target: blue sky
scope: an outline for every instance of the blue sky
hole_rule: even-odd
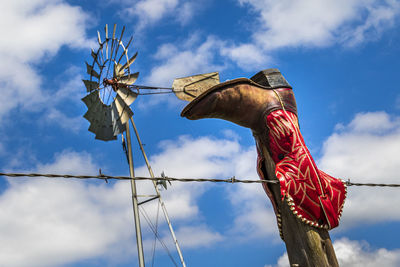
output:
[[[398,82],[400,63],[400,2],[395,0],[285,0],[281,1],[263,0],[186,1],[180,0],[110,0],[106,1],[17,0],[2,3],[0,54],[0,135],[0,171],[15,171],[81,174],[97,174],[99,169],[109,175],[129,175],[128,168],[120,141],[103,142],[94,139],[94,135],[86,130],[90,125],[82,116],[87,110],[81,99],[87,93],[81,80],[87,78],[84,60],[90,60],[90,48],[96,48],[96,30],[101,31],[106,23],[126,26],[125,36],[134,35],[133,51],[140,52],[132,68],[140,73],[137,84],[171,86],[174,78],[219,70],[221,81],[241,77],[250,77],[262,69],[279,68],[294,89],[298,106],[301,131],[320,168],[334,176],[359,182],[399,182],[400,120],[400,92]],[[0,266],[130,266],[137,261],[129,183],[123,182],[79,181],[0,178]],[[284,243],[280,240],[271,206],[260,185],[227,185],[173,183],[171,187],[162,193],[188,266],[287,266]],[[228,122],[215,119],[191,121],[178,116],[186,103],[170,95],[138,96],[131,107],[150,161],[157,176],[163,171],[170,177],[201,177],[257,179],[255,144],[250,131]],[[399,228],[400,222],[399,189],[353,188],[349,191],[340,227],[330,232],[341,266],[400,266]],[[154,238],[142,217],[146,259],[151,267],[151,250]],[[155,266],[174,266],[159,243],[156,248]],[[160,216],[160,233],[174,256],[178,260],[164,220]],[[148,175],[136,144],[134,154],[137,175]],[[155,221],[157,211],[156,202],[144,206],[150,217]],[[139,192],[150,192],[150,183],[138,183]]]

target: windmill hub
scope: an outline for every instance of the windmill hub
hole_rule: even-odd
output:
[[[114,91],[117,91],[119,87],[124,87],[124,85],[120,83],[119,83],[117,78],[114,78],[110,79],[104,78],[103,81],[103,85],[104,87],[111,86]]]

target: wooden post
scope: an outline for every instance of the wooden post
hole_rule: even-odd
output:
[[[287,202],[282,202],[279,185],[271,185],[270,188],[273,194],[278,207],[281,212],[282,226],[282,234],[286,245],[287,253],[289,258],[290,266],[311,267],[334,267],[339,266],[336,257],[334,249],[329,234],[327,230],[313,227],[301,222],[291,211]],[[275,86],[274,83],[281,86],[289,86],[286,80],[277,69],[268,69],[259,72],[250,79],[265,86]],[[265,161],[266,177],[270,180],[278,180],[275,174],[275,164],[271,157],[267,148],[269,144],[261,144],[262,150]]]
[[[289,258],[290,266],[309,267],[339,267],[335,253],[328,231],[323,229],[312,227],[300,221],[291,211],[288,204],[281,201],[281,198],[279,185],[275,184],[270,184],[270,189],[281,212],[282,224],[282,230],[284,241],[286,245],[287,253]],[[265,145],[262,146],[265,162],[266,177],[270,180],[277,180],[275,173],[275,165]]]

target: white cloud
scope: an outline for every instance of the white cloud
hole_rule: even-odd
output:
[[[152,157],[151,163],[157,175],[164,170],[167,176],[174,177],[228,178],[235,175],[239,179],[259,179],[256,170],[256,147],[245,148],[240,145],[236,136],[231,139],[216,139],[208,137],[202,137],[195,139],[188,136],[182,136],[176,141],[166,141],[160,144],[164,153]],[[222,233],[224,238],[228,238],[237,241],[247,241],[256,238],[261,238],[275,236],[278,242],[279,234],[271,204],[260,184],[239,184],[235,185],[227,185],[222,197],[229,201],[232,206],[230,211],[235,218],[226,232]],[[174,219],[193,220],[203,220],[201,212],[197,206],[197,201],[201,196],[213,184],[195,183],[174,183],[163,195],[170,214]],[[205,235],[210,243],[218,241],[222,238],[218,233],[211,232]],[[146,173],[144,168],[137,170],[142,174]]]
[[[71,117],[67,116],[67,115],[60,111],[54,108],[48,108],[44,114],[44,119],[47,121],[45,122],[54,125],[58,125],[62,128],[76,133],[81,129],[84,124],[82,117],[83,116]]]
[[[220,139],[215,139],[207,137],[202,137],[195,139],[188,136],[182,136],[177,140],[169,141],[165,141],[160,144],[163,153],[152,156],[150,162],[155,174],[159,176],[163,170],[167,176],[174,177],[202,177],[224,177],[234,174],[231,165],[232,160],[241,150],[240,146],[236,141]],[[195,220],[200,218],[199,209],[196,203],[201,196],[212,184],[202,183],[174,183],[168,190],[163,192],[163,198],[164,198],[170,214],[175,220],[179,219],[188,220]],[[137,170],[138,175],[144,175],[148,172],[144,166]]]
[[[369,34],[375,34],[379,33],[387,26],[392,24],[395,18],[400,13],[400,6],[398,2],[390,0],[384,1],[370,0],[366,1],[360,0],[325,0],[321,1],[317,0],[303,0],[299,1],[287,0],[282,1],[262,0],[238,0],[242,4],[248,4],[259,16],[259,30],[255,31],[253,36],[255,41],[265,48],[270,49],[292,46],[325,46],[343,42],[350,44],[356,44],[365,40]]]
[[[223,236],[219,233],[211,230],[205,225],[201,225],[199,226],[188,226],[180,227],[176,234],[180,244],[183,249],[188,248],[211,247],[215,245],[215,244],[224,240]]]
[[[57,91],[46,94],[46,98],[50,100],[46,102],[46,105],[42,105],[42,110],[40,123],[52,126],[57,125],[63,129],[78,133],[79,131],[85,123],[84,119],[82,117],[83,114],[76,115],[72,114],[66,114],[62,108],[74,106],[85,106],[81,100],[83,94],[81,94],[87,90],[82,82],[81,69],[74,67],[70,67],[56,78],[56,80],[63,81],[57,84],[58,86]]]
[[[359,266],[371,267],[376,266],[386,266],[390,267],[399,266],[400,262],[400,249],[394,250],[388,250],[384,248],[376,249],[374,250],[369,247],[368,243],[348,240],[347,238],[343,238],[334,242],[334,246],[340,266],[348,267]]]
[[[119,243],[126,243],[128,238],[133,236],[131,232],[126,233],[130,221],[129,194],[129,186],[125,183],[118,183],[111,186],[89,184],[79,181],[39,179],[29,178],[31,179],[9,179],[9,187],[0,195],[0,204],[2,216],[0,218],[0,242],[2,249],[0,253],[0,266],[55,266],[92,257],[105,257],[110,252],[115,250]],[[37,171],[47,173],[96,173],[97,167],[89,154],[70,151],[65,151],[56,155],[54,162],[37,165]]]
[[[164,87],[171,87],[174,79],[193,75],[217,71],[220,71],[226,67],[215,63],[215,56],[223,44],[221,41],[214,37],[210,36],[203,42],[200,41],[200,36],[197,34],[193,34],[192,36],[180,45],[176,45],[169,43],[160,46],[154,56],[154,60],[158,61],[156,67],[152,68],[149,76],[145,77],[144,82],[147,84]],[[138,104],[140,108],[147,109],[150,105],[154,105],[158,104],[162,101],[167,101],[167,103],[174,105],[178,101],[175,96],[170,98],[164,97],[154,97],[154,98],[143,100]]]
[[[86,152],[77,152],[70,150],[64,150],[63,152],[55,154],[54,158],[55,158],[53,162],[47,163],[38,163],[36,168],[38,172],[45,173],[55,173],[78,174],[90,174],[97,173],[98,169],[92,158],[90,154]]]
[[[290,0],[275,1],[271,0],[238,0],[242,7],[250,9],[254,14],[256,21],[251,27],[251,36],[250,40],[224,48],[222,54],[228,57],[240,67],[246,70],[251,70],[259,66],[263,66],[271,61],[271,56],[276,50],[284,48],[311,47],[326,47],[334,45],[355,46],[366,41],[377,39],[384,30],[393,26],[400,12],[400,2],[393,0],[382,1],[376,0],[302,0],[298,1]]]
[[[135,255],[134,251],[125,251],[124,247],[134,248],[133,242],[132,215],[128,183],[120,182],[111,185],[90,183],[80,181],[18,180],[10,180],[10,185],[0,197],[0,209],[5,216],[0,216],[0,243],[7,244],[7,248],[0,257],[0,263],[9,266],[21,266],[28,265],[53,266],[95,257],[101,257],[108,261],[115,255],[121,255],[121,261],[126,260],[126,255]],[[189,249],[214,245],[225,240],[246,241],[273,236],[277,243],[279,239],[274,215],[268,199],[259,184],[251,185],[240,184],[227,186],[224,197],[233,205],[228,211],[234,216],[227,231],[222,233],[212,229],[198,204],[201,197],[214,184],[206,183],[175,183],[162,193],[173,224],[178,226],[176,231],[183,247]],[[342,125],[326,142],[320,167],[337,175],[344,173],[360,181],[384,177],[386,182],[396,181],[396,156],[391,156],[399,151],[400,130],[397,118],[388,116],[382,113],[359,114],[347,125]],[[163,171],[170,177],[206,177],[227,178],[235,174],[237,178],[250,179],[258,179],[255,172],[256,154],[254,147],[245,148],[241,147],[236,136],[232,139],[217,139],[210,137],[192,138],[184,135],[176,140],[165,141],[160,144],[160,153],[150,158],[156,176]],[[342,222],[344,227],[361,222],[375,222],[399,219],[395,206],[387,207],[387,189],[376,189],[354,188],[349,193]],[[53,162],[37,164],[36,170],[40,172],[79,173],[97,173],[98,167],[90,154],[67,150],[55,155]],[[156,216],[156,201],[144,206],[153,220]],[[138,183],[139,194],[151,190],[151,183]],[[376,131],[365,123],[374,119],[385,131]],[[146,250],[150,247],[151,235],[145,229],[144,240]],[[376,155],[389,155],[386,159],[378,159],[377,165],[371,166],[377,158],[368,151],[374,151]],[[140,176],[146,174],[146,169],[143,165],[135,173]],[[189,238],[187,234],[189,230],[202,238]],[[171,240],[167,231],[163,231],[163,240]],[[380,250],[386,258],[393,254]],[[24,255],[19,253],[22,244],[24,244]],[[142,217],[142,226],[147,227]]]
[[[204,4],[204,2],[200,3],[196,1],[197,2],[185,2],[180,5],[179,10],[176,15],[179,22],[183,25],[187,24],[201,9]]]
[[[288,258],[288,254],[285,252],[278,260],[276,265],[266,265],[263,267],[285,267],[290,266],[290,264]]]
[[[196,2],[180,0],[146,0],[136,1],[126,0],[122,0],[125,5],[130,7],[125,9],[125,11],[121,14],[129,14],[129,16],[133,16],[137,17],[138,23],[136,30],[140,31],[147,27],[154,25],[160,21],[165,18],[169,18],[181,23],[183,25],[189,22],[199,10],[201,6],[196,3]]]
[[[191,75],[215,71],[224,67],[220,65],[217,65],[213,62],[215,53],[216,53],[221,45],[221,43],[217,38],[209,36],[203,43],[199,42],[199,36],[195,34],[185,42],[182,45],[176,46],[172,44],[165,44],[159,47],[159,48],[155,55],[155,59],[162,62],[161,64],[151,70],[151,75],[146,78],[146,82],[153,84],[164,86],[171,86],[174,79]]]
[[[336,131],[325,141],[323,148],[323,154],[319,162],[318,167],[333,175],[345,179],[351,178],[352,182],[392,183],[399,183],[398,168],[398,151],[400,151],[400,128],[399,117],[391,116],[384,112],[358,113],[353,120],[347,125],[341,125],[336,127]],[[348,198],[345,204],[342,220],[342,227],[346,227],[353,226],[360,223],[374,223],[386,221],[396,221],[400,220],[400,208],[395,205],[387,205],[388,201],[395,203],[400,202],[400,198],[396,188],[364,187],[348,187]]]
[[[205,177],[228,178],[235,175],[239,179],[259,179],[256,170],[256,147],[242,148],[235,135],[232,139],[215,139],[207,137],[201,137],[196,139],[186,136],[181,136],[178,141],[166,141],[160,144],[164,153],[152,157],[152,164],[156,174],[165,171],[166,175],[172,177]],[[224,235],[236,240],[246,241],[256,238],[263,238],[267,236],[275,236],[278,241],[279,237],[274,214],[270,201],[260,185],[237,184],[233,186],[227,185],[225,197],[232,205],[232,211],[235,218],[229,229]],[[174,183],[163,195],[174,219],[187,218],[200,219],[201,214],[196,205],[198,198],[213,184],[183,183]],[[144,174],[145,170],[141,168],[140,173]]]
[[[393,0],[380,1],[376,0],[321,0],[303,0],[299,1],[287,0],[280,1],[266,0],[238,0],[242,7],[252,10],[256,21],[252,27],[250,38],[242,43],[219,39],[210,35],[203,43],[187,41],[190,45],[182,45],[164,44],[159,47],[158,51],[160,64],[152,70],[147,81],[155,82],[165,86],[170,86],[172,78],[193,74],[206,68],[217,67],[222,68],[216,63],[219,57],[224,57],[224,67],[233,62],[239,67],[247,71],[258,70],[273,62],[272,54],[281,48],[314,47],[324,48],[335,45],[352,46],[378,38],[383,31],[391,27],[400,13],[400,3]],[[162,1],[158,8],[153,11],[158,21],[162,18],[161,14],[167,13],[165,6],[169,3],[174,8],[178,5],[175,1],[173,5],[168,1]],[[146,5],[155,4],[155,0],[146,1]],[[191,2],[186,2],[182,7],[191,6]],[[193,12],[193,8],[178,14]],[[160,9],[164,12],[156,11]]]
[[[173,12],[177,6],[180,0],[143,0],[138,2],[137,2],[135,6],[131,9],[131,12],[139,17],[139,28],[143,27],[150,23],[154,23],[160,20],[166,14]]]
[[[10,27],[1,27],[1,34],[9,37],[6,42],[1,42],[0,46],[3,53],[23,62],[37,62],[47,54],[54,55],[62,45],[68,45],[74,47],[88,47],[85,35],[85,28],[81,26],[87,19],[86,14],[82,11],[80,7],[70,5],[61,0],[52,1],[44,0],[28,1],[19,0],[6,3],[3,6],[4,13],[1,19],[3,25],[7,25]]]
[[[228,194],[227,197],[231,203],[235,217],[234,222],[230,230],[229,235],[241,241],[245,241],[268,237],[275,237],[274,242],[280,240],[278,229],[276,223],[275,215],[270,201],[260,184],[239,184],[234,187],[228,187],[227,190]],[[258,176],[256,172],[256,160],[257,154],[255,147],[251,147],[246,150],[244,150],[232,160],[231,166],[235,175],[241,179],[246,179],[257,180]]]
[[[221,55],[226,56],[236,63],[241,68],[247,70],[253,70],[263,68],[272,61],[271,57],[265,53],[262,49],[253,44],[241,44],[236,46],[222,47],[221,50]]]
[[[129,187],[127,183],[119,182],[112,185],[86,183],[79,181],[19,180],[10,180],[10,187],[0,196],[0,207],[5,216],[0,216],[0,228],[8,233],[0,234],[0,242],[8,244],[5,252],[8,257],[0,257],[7,266],[22,266],[26,263],[41,265],[57,265],[94,257],[102,257],[109,261],[112,255],[135,255],[134,251],[124,251],[124,246],[133,247],[132,219]],[[174,183],[167,190],[162,192],[171,220],[176,227],[177,236],[183,248],[188,249],[215,245],[226,240],[241,242],[268,237],[278,243],[279,239],[275,218],[269,200],[259,184],[251,185],[240,184],[227,186],[223,197],[231,203],[231,208],[226,211],[234,215],[225,232],[217,232],[209,224],[198,204],[201,197],[214,184],[208,183]],[[400,134],[398,119],[382,112],[358,114],[352,122],[337,128],[336,132],[325,142],[323,155],[318,166],[336,175],[347,174],[361,182],[384,177],[386,182],[396,181],[396,154],[399,150]],[[238,178],[247,179],[256,179],[256,152],[254,147],[242,148],[235,135],[229,134],[233,139],[218,139],[210,137],[193,138],[185,135],[175,140],[165,141],[160,144],[160,153],[149,158],[156,175],[164,171],[169,177],[207,177],[226,178],[234,175]],[[342,226],[347,227],[360,222],[375,222],[399,219],[394,205],[387,209],[387,189],[351,188],[345,208]],[[79,173],[96,173],[98,168],[91,155],[67,150],[56,155],[53,162],[37,164],[36,170],[42,172]],[[144,205],[151,219],[156,219],[156,201]],[[372,252],[392,260],[399,260],[393,251],[379,250]],[[151,192],[151,183],[138,183],[139,194]],[[149,249],[151,242],[150,231],[144,230],[145,249]],[[174,248],[166,228],[162,232],[163,240],[169,240],[169,247]],[[147,171],[144,165],[135,171],[138,176],[146,175]],[[373,120],[385,131],[378,131],[368,124]],[[338,253],[338,258],[347,263],[352,257]],[[374,151],[375,155],[387,155],[389,158],[377,158],[368,151]],[[24,255],[17,254],[24,243]],[[93,243],[93,236],[103,235],[99,238]],[[198,238],[189,237],[188,232],[195,234]],[[284,266],[284,258],[281,258],[279,266]],[[338,243],[337,250],[347,243]],[[128,229],[128,235],[120,229]],[[147,227],[142,217],[142,226]],[[29,221],[30,228],[24,224]],[[40,236],[41,242],[35,241]],[[40,251],[47,251],[46,256]]]
[[[85,36],[85,25],[87,25],[87,17],[80,7],[70,5],[60,0],[55,1],[45,0],[26,1],[19,0],[15,1],[10,1],[2,5],[2,15],[0,19],[0,24],[4,26],[0,28],[0,34],[7,39],[0,43],[0,58],[2,58],[0,65],[0,80],[2,93],[1,96],[0,119],[8,114],[15,108],[19,107],[36,110],[46,102],[47,98],[46,94],[42,88],[44,84],[41,77],[35,69],[36,64],[41,64],[57,53],[60,48],[65,45],[75,48],[80,47],[88,47],[90,43]]]
[[[13,266],[56,266],[93,258],[101,258],[107,262],[112,262],[117,254],[121,262],[136,256],[134,240],[130,187],[127,182],[117,182],[112,184],[98,183],[77,180],[21,179],[9,179],[9,186],[0,196],[0,247],[7,247],[0,252],[0,265]],[[229,238],[244,239],[243,235],[252,234],[268,227],[272,211],[265,210],[265,203],[269,201],[258,185],[250,186],[258,189],[247,189],[240,186],[235,189],[228,189],[226,197],[230,198],[236,219],[231,226],[231,230],[222,234],[211,227],[198,204],[202,195],[214,185],[210,183],[182,183],[174,182],[162,195],[179,241],[184,249],[194,249],[200,247],[210,247]],[[243,149],[236,139],[218,139],[210,137],[192,138],[184,135],[176,140],[165,141],[160,144],[160,153],[149,158],[156,176],[163,171],[170,177],[207,177],[226,178],[236,174],[238,178],[255,178],[255,148]],[[45,173],[96,174],[99,166],[89,153],[66,150],[55,155],[51,162],[37,164],[33,171]],[[153,237],[142,216],[143,233],[145,250],[150,251]],[[166,226],[164,219],[160,219],[162,238],[170,249],[175,249]],[[157,214],[157,201],[142,205],[154,223]],[[142,182],[137,184],[138,194],[153,193],[151,182]],[[146,166],[142,166],[136,169],[136,175],[142,176],[147,174]],[[254,230],[238,231],[244,222],[246,227]],[[242,201],[248,201],[244,208]],[[25,253],[20,253],[22,245]],[[269,233],[268,229],[260,233]]]
[[[351,132],[363,134],[363,133],[368,134],[380,134],[380,133],[384,134],[392,131],[392,130],[396,131],[400,125],[400,118],[391,118],[390,115],[385,112],[368,112],[366,113],[360,113],[356,114],[354,119],[350,122],[348,126],[344,126],[340,124],[336,126],[336,130],[342,130],[347,132]]]
[[[367,16],[363,23],[359,24],[353,29],[347,29],[347,31],[343,33],[342,39],[341,41],[350,46],[354,46],[371,39],[375,39],[380,36],[385,29],[389,27],[393,26],[396,18],[399,14],[400,10],[400,3],[395,0],[386,0],[382,5],[381,1],[369,1],[372,3],[369,5],[363,6],[368,15]]]
[[[346,238],[342,238],[334,242],[333,246],[340,266],[347,267],[366,267],[383,266],[392,267],[399,266],[400,262],[400,249],[392,250],[388,250],[384,248],[376,249],[371,249],[367,242],[359,241],[353,241]],[[287,252],[278,259],[276,267],[280,267],[289,266]]]

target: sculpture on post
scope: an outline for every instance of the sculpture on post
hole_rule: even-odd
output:
[[[256,141],[258,156],[257,166],[260,179],[279,179],[279,186],[264,183],[263,186],[273,205],[282,239],[285,238],[281,230],[282,225],[281,212],[283,203],[287,204],[294,215],[303,222],[311,226],[322,229],[331,229],[338,226],[346,194],[346,187],[344,182],[325,173],[318,169],[305,144],[299,128],[296,103],[292,88],[277,69],[269,69],[260,72],[250,79],[240,78],[225,82],[212,87],[198,96],[186,106],[180,115],[192,120],[206,118],[218,118],[230,121],[244,127],[250,128]],[[275,174],[272,178],[266,169],[266,161],[271,159],[275,165]]]

